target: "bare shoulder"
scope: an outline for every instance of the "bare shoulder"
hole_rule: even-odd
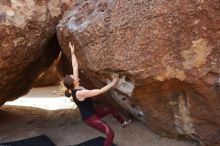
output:
[[[76,92],[76,96],[78,100],[83,101],[86,97],[87,99],[86,95],[88,94],[89,90],[88,90],[84,88],[85,89],[81,89]]]
[[[76,94],[76,96],[80,98],[81,99],[83,99],[93,97],[100,94],[100,90],[98,89],[94,89],[90,90],[86,89],[83,89],[79,90]]]

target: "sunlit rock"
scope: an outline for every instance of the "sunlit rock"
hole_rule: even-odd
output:
[[[60,51],[59,46],[53,44],[57,44],[55,33],[56,31],[56,26],[64,11],[68,9],[72,4],[70,0],[51,0],[47,1],[41,0],[4,0],[0,2],[0,77],[1,81],[0,86],[0,106],[6,101],[15,99],[22,95],[26,94],[32,86],[33,82],[38,76],[41,73],[47,69],[58,55]]]
[[[174,137],[183,136],[189,138],[198,140],[201,144],[216,146],[220,145],[220,92],[219,84],[220,62],[220,5],[219,0],[206,1],[182,0],[176,0],[172,1],[164,0],[143,0],[139,1],[117,0],[102,0],[98,1],[88,0],[78,0],[73,8],[64,15],[57,28],[59,42],[65,55],[71,60],[68,45],[69,40],[76,46],[76,54],[80,67],[99,88],[98,81],[101,83],[106,83],[110,80],[107,74],[115,72],[120,73],[121,76],[126,76],[128,82],[119,86],[111,93],[115,100],[154,131],[162,135]]]

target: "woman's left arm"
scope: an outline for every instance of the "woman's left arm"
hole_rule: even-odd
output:
[[[69,46],[71,50],[71,51],[72,65],[74,78],[77,78],[78,80],[78,63],[74,52],[75,48],[74,47],[71,43],[72,42],[69,42]]]

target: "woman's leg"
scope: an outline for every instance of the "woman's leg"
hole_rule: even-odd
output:
[[[95,114],[91,116],[85,120],[85,123],[90,126],[96,129],[105,134],[106,134],[107,138],[106,136],[106,139],[104,143],[104,146],[112,146],[114,135],[114,133],[112,129],[104,122]]]
[[[113,107],[109,105],[109,106],[98,108],[96,108],[96,114],[101,118],[109,114],[112,114],[116,119],[117,120],[122,124],[125,120],[121,117],[114,107]]]

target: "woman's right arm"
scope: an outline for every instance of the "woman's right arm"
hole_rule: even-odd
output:
[[[74,46],[70,43],[72,42],[69,42],[69,46],[71,50],[71,54],[72,64],[73,71],[74,79],[78,79],[79,78],[78,75],[78,64],[77,59],[74,52],[75,50]]]
[[[81,99],[83,99],[96,96],[106,92],[116,85],[118,83],[119,79],[118,75],[114,75],[113,78],[112,82],[111,82],[105,86],[100,89],[86,90],[81,90],[76,93],[77,94],[76,96]]]

